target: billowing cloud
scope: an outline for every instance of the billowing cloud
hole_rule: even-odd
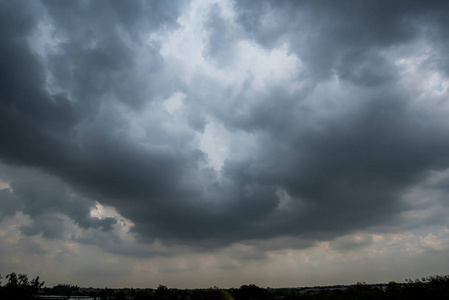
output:
[[[156,267],[162,275],[187,272],[207,274],[208,270],[237,270],[255,262],[268,266],[288,252],[304,259],[312,249],[327,249],[346,257],[372,248],[375,257],[397,256],[401,249],[391,250],[386,240],[397,234],[406,234],[421,246],[410,249],[415,255],[447,249],[444,232],[447,227],[449,151],[448,123],[448,22],[444,15],[448,4],[444,1],[347,2],[303,1],[149,1],[85,1],[83,2],[35,1],[0,2],[0,78],[0,221],[3,227],[15,220],[18,226],[2,228],[0,238],[27,245],[23,251],[55,256],[56,252],[41,245],[42,241],[71,243],[81,253],[91,248],[113,260],[120,256],[141,261],[163,256],[165,263]],[[202,252],[201,262],[177,263]],[[134,275],[133,271],[117,263],[116,267]],[[216,261],[216,254],[225,257]]]

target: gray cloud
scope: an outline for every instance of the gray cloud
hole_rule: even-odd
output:
[[[33,224],[22,227],[22,232],[27,235],[36,235],[42,233],[44,237],[54,239],[54,238],[63,239],[69,229],[65,221],[61,216],[68,216],[79,226],[84,229],[93,228],[109,231],[116,222],[114,218],[108,217],[101,219],[90,216],[90,212],[95,206],[95,202],[91,200],[78,195],[72,190],[58,179],[53,176],[49,176],[35,170],[21,169],[17,169],[1,165],[0,177],[8,177],[11,183],[9,188],[1,190],[2,195],[2,212],[0,220],[7,216],[11,216],[20,211],[32,218]]]
[[[413,46],[422,42],[433,51],[432,59],[421,63],[422,70],[446,71],[447,22],[441,16],[446,2],[367,2],[355,4],[348,2],[279,2],[235,1],[236,24],[230,25],[222,16],[219,6],[210,7],[203,25],[206,29],[204,53],[218,71],[237,69],[238,41],[249,39],[255,48],[270,52],[286,42],[289,55],[296,55],[301,64],[301,70],[287,80],[277,80],[270,72],[261,89],[255,88],[255,74],[244,74],[238,84],[227,84],[224,79],[194,70],[188,80],[181,62],[163,55],[163,41],[150,38],[151,34],[167,35],[179,29],[178,18],[187,7],[176,2],[81,2],[42,1],[38,4],[1,2],[1,77],[5,80],[0,89],[0,159],[4,165],[3,179],[11,181],[12,191],[1,190],[1,218],[21,210],[33,220],[33,225],[21,227],[26,235],[42,234],[49,239],[63,238],[66,228],[59,226],[58,214],[66,216],[84,230],[113,231],[117,219],[110,217],[100,219],[89,216],[96,202],[114,207],[120,215],[134,222],[132,233],[147,244],[159,239],[166,245],[185,244],[209,249],[240,241],[298,236],[306,240],[296,248],[312,245],[315,240],[330,239],[360,229],[399,224],[399,216],[410,208],[401,199],[410,187],[421,183],[432,170],[443,171],[449,167],[449,142],[446,119],[436,113],[443,104],[430,98],[428,104],[416,104],[421,96],[401,82],[405,76],[395,57],[416,51]],[[198,135],[206,133],[209,124],[217,123],[236,137],[244,134],[251,137],[251,142],[233,143],[220,171],[207,166],[208,154],[198,146]],[[163,109],[165,100],[177,92],[185,93],[180,121]],[[48,44],[42,51],[34,44],[33,37]],[[39,37],[39,28],[51,32],[47,37]],[[285,199],[288,209],[281,208]],[[78,241],[91,242],[90,237]]]
[[[333,70],[344,56],[355,51],[361,53],[373,51],[380,51],[389,47],[406,44],[423,34],[433,43],[438,43],[442,33],[447,26],[447,22],[443,16],[443,12],[447,7],[446,1],[432,1],[424,3],[420,1],[396,1],[388,3],[380,3],[372,1],[361,4],[355,4],[350,2],[332,3],[325,1],[308,2],[304,1],[286,1],[276,2],[264,1],[261,5],[260,1],[234,2],[240,24],[244,27],[249,36],[265,47],[272,47],[281,42],[288,41],[292,51],[298,54],[308,65],[309,76],[317,76],[321,78],[331,76]],[[276,22],[268,22],[274,18]],[[446,56],[441,52],[441,58]]]
[[[217,4],[211,6],[207,20],[204,25],[208,32],[208,37],[206,40],[206,57],[209,57],[221,67],[225,68],[232,64],[234,58],[235,44],[237,41],[238,34],[234,28],[221,16],[222,11]]]

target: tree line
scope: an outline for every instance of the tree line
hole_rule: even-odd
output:
[[[275,300],[279,299],[288,300],[300,299],[307,300],[316,300],[320,299],[329,300],[414,300],[429,299],[438,300],[449,299],[449,275],[442,276],[436,275],[413,280],[409,279],[402,283],[392,282],[374,285],[361,282],[353,285],[332,287],[298,288],[262,288],[252,284],[230,289],[221,289],[217,287],[206,289],[174,289],[161,285],[156,289],[84,289],[67,284],[59,284],[51,288],[44,288],[44,282],[40,281],[39,277],[29,280],[27,275],[11,273],[6,276],[6,283],[2,285],[0,274],[0,299],[28,300],[37,298],[46,295],[73,296],[78,295],[84,295],[100,300]]]

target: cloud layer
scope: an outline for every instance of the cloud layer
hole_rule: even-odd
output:
[[[0,1],[0,141],[0,219],[2,227],[16,217],[15,242],[36,239],[93,247],[98,251],[130,258],[179,257],[193,253],[230,253],[231,260],[217,264],[226,269],[237,268],[243,261],[269,261],[269,252],[318,247],[334,240],[333,251],[344,253],[386,241],[372,236],[410,234],[436,252],[446,250],[449,175],[448,33],[447,1],[339,2],[315,1],[193,1],[189,3],[177,1],[83,1],[79,2],[41,1]],[[201,266],[186,264],[178,270],[198,270]],[[177,270],[167,262],[161,272]],[[1,238],[9,232],[3,227]]]

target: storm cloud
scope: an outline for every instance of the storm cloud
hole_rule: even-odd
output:
[[[437,247],[422,228],[447,228],[449,169],[448,75],[449,23],[444,13],[449,9],[447,1],[216,1],[209,3],[202,1],[69,1],[0,1],[0,222],[15,216],[23,221],[17,230],[24,237],[91,245],[99,251],[131,257],[178,257],[184,253],[228,253],[229,261],[220,262],[220,269],[238,269],[240,261],[267,260],[266,252],[290,249],[305,249],[335,240],[332,249],[346,253],[381,242],[370,234],[392,235],[415,230],[427,238],[419,241]],[[167,263],[160,270],[178,270]],[[179,270],[198,270],[189,264]]]

